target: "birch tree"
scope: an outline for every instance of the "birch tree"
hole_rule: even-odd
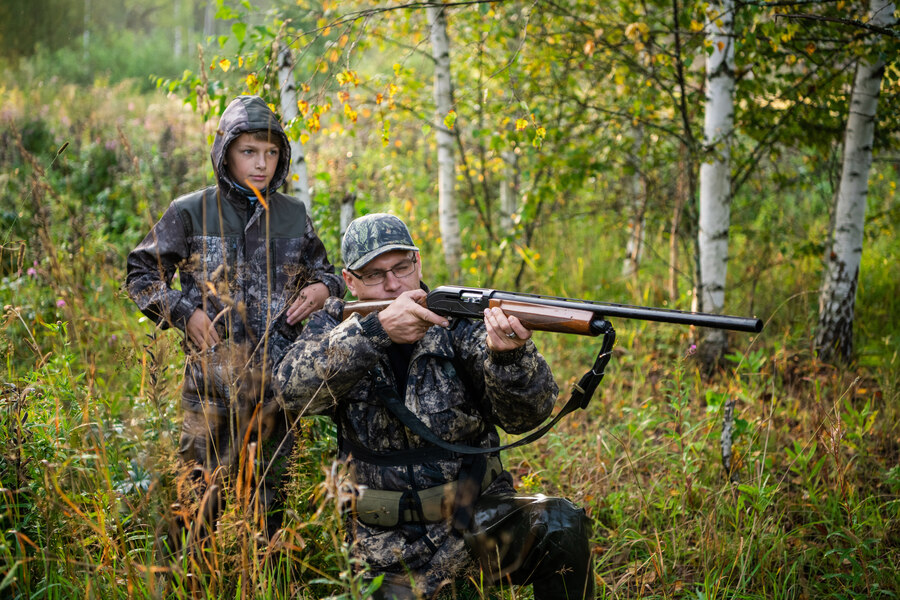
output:
[[[634,128],[634,136],[633,151],[630,162],[634,172],[631,176],[630,188],[631,194],[629,199],[630,211],[628,226],[628,239],[626,243],[626,251],[621,274],[626,277],[632,277],[636,275],[639,267],[643,250],[646,221],[645,217],[646,201],[644,178],[641,167],[641,148],[643,141],[643,128],[639,126]]]
[[[453,93],[450,69],[450,54],[446,23],[445,8],[441,6],[428,5],[427,12],[435,68],[434,75],[434,98],[436,107],[435,124],[438,159],[438,180],[439,224],[444,250],[445,261],[452,281],[458,281],[460,276],[461,243],[458,208],[454,191],[455,175],[455,162],[453,149],[454,137],[450,129],[453,122]]]
[[[278,70],[280,90],[280,101],[282,117],[286,124],[297,118],[298,114],[298,105],[297,88],[293,70],[294,64],[293,57],[290,46],[286,44],[279,50],[278,59]],[[299,140],[289,138],[291,153],[291,176],[287,178],[288,193],[294,195],[306,205],[307,214],[311,214],[311,200],[309,191],[308,176],[303,145]]]
[[[867,58],[861,59],[857,65],[846,127],[841,177],[835,201],[831,239],[826,249],[824,278],[819,301],[819,314],[815,343],[819,357],[828,360],[835,357],[847,360],[853,355],[853,322],[862,248],[868,187],[868,177],[872,161],[872,150],[878,101],[885,65],[884,61],[874,52]],[[896,24],[894,3],[883,0],[870,0],[870,25],[887,29]]]
[[[722,0],[717,4],[711,5],[707,13],[706,101],[704,123],[704,140],[706,156],[700,167],[699,222],[698,242],[699,260],[699,291],[694,298],[698,310],[720,314],[724,306],[727,264],[731,197],[730,152],[734,129],[734,90],[735,86],[733,30],[734,20],[734,0]],[[712,328],[704,337],[701,358],[705,365],[711,364],[724,354],[726,339],[724,331]]]

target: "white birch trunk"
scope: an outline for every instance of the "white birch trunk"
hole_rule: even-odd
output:
[[[730,150],[734,127],[733,98],[735,86],[733,32],[734,0],[722,0],[708,9],[707,38],[712,44],[712,52],[706,56],[706,98],[704,128],[704,139],[707,155],[700,167],[699,198],[699,248],[700,288],[694,299],[696,310],[721,314],[724,306],[728,252],[731,195]],[[723,354],[726,340],[724,330],[711,329],[705,335],[703,361],[708,365]]]
[[[216,4],[215,0],[206,0],[204,11],[204,19],[203,30],[204,40],[207,40],[215,34],[215,22]]]
[[[435,124],[438,159],[438,178],[439,224],[444,250],[445,259],[451,282],[458,282],[460,277],[461,242],[457,202],[454,194],[455,172],[455,162],[453,149],[454,137],[444,124],[444,120],[453,108],[453,94],[450,67],[450,55],[444,8],[428,5],[427,11],[432,47],[432,52],[435,63],[434,90],[436,109]]]
[[[643,131],[641,127],[636,127],[631,162],[634,169],[630,202],[631,208],[628,226],[628,239],[626,243],[626,255],[623,263],[622,274],[626,277],[633,277],[637,272],[640,263],[644,239],[646,197],[640,158],[640,151],[643,139]]]
[[[881,58],[870,61],[863,60],[858,64],[851,96],[846,128],[841,178],[835,201],[832,237],[826,253],[824,278],[819,301],[819,315],[815,343],[816,350],[821,358],[828,360],[836,356],[846,360],[851,358],[853,349],[853,325],[856,293],[862,249],[869,176],[879,93],[885,66]],[[896,22],[893,3],[882,0],[871,0],[870,5],[870,24],[891,28]]]
[[[294,65],[290,47],[286,45],[279,50],[278,65],[278,70],[280,89],[280,99],[281,111],[285,126],[298,116],[299,111],[298,106],[297,89],[293,69]],[[288,194],[295,196],[305,204],[307,210],[307,214],[311,214],[311,200],[307,169],[303,147],[300,141],[289,138],[291,157],[290,173],[286,181]]]
[[[500,224],[503,235],[513,235],[514,229],[513,216],[518,209],[518,156],[514,151],[509,150],[502,153],[502,157],[504,162],[503,175],[499,190],[501,215],[500,216]]]
[[[183,22],[181,4],[181,0],[175,0],[173,4],[173,12],[175,24],[174,28],[173,51],[173,56],[177,59],[181,57],[183,44]]]

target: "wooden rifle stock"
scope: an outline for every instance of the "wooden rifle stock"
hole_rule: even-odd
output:
[[[534,330],[595,336],[605,331],[604,322],[610,318],[624,318],[690,325],[749,332],[761,332],[763,325],[760,319],[734,316],[663,309],[509,292],[489,289],[451,286],[441,286],[428,293],[425,304],[429,310],[446,317],[482,319],[485,308],[499,307],[508,316],[515,316],[529,329]],[[346,303],[343,314],[345,319],[354,313],[365,315],[385,308],[393,301],[363,301]]]

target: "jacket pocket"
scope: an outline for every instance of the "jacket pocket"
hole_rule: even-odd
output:
[[[272,395],[264,380],[262,370],[257,366],[250,364],[250,354],[246,344],[240,344],[224,341],[203,352],[194,352],[187,357],[183,393],[185,397],[204,403],[228,407],[235,410],[248,409]]]

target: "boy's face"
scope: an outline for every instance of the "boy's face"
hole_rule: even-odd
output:
[[[246,187],[248,182],[260,190],[266,190],[274,175],[278,164],[280,149],[277,144],[266,141],[256,140],[251,133],[242,133],[229,145],[226,155],[225,164],[233,181]]]

